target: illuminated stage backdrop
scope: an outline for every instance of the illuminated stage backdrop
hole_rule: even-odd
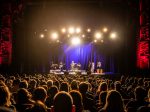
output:
[[[49,56],[50,64],[53,59],[54,63],[59,63],[61,61],[66,64],[66,66],[65,64],[67,70],[71,69],[70,68],[71,61],[75,61],[73,62],[77,63],[79,62],[81,64],[81,68],[82,70],[86,70],[88,66],[89,61],[94,62],[96,64],[99,60],[102,64],[102,68],[105,70],[103,71],[112,72],[116,71],[113,69],[115,69],[114,64],[114,60],[112,55],[107,55],[104,51],[104,50],[99,48],[102,46],[95,45],[91,43],[87,44],[83,44],[78,46],[73,46],[65,44],[64,45],[60,45],[56,47],[51,48],[54,50],[55,48],[55,53],[50,52]]]

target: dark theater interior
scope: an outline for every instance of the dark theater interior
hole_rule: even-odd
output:
[[[0,112],[150,112],[150,22],[149,9],[150,0],[0,0]]]

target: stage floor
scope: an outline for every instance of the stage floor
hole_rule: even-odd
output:
[[[61,75],[68,74],[72,75],[79,74],[84,75],[88,75],[87,71],[85,70],[67,70],[69,71],[65,70],[60,71],[62,70],[50,70],[50,74],[56,74]],[[112,72],[108,72],[98,73],[94,72],[96,73],[91,73],[91,75],[110,75],[115,73]]]

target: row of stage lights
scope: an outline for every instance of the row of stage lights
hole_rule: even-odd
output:
[[[62,42],[59,40],[61,40],[60,38],[64,33],[66,37],[71,38],[71,42],[73,45],[77,45],[81,43],[81,38],[85,38],[87,34],[92,32],[92,30],[90,28],[86,29],[86,35],[85,32],[83,33],[81,28],[80,27],[74,28],[76,27],[69,27],[68,29],[64,28],[63,28],[59,31],[61,31],[61,33],[59,32],[58,34],[58,31],[52,32],[49,34],[49,37],[54,41],[59,42],[57,43]],[[105,26],[102,30],[103,31],[95,31],[93,36],[94,38],[93,37],[93,42],[96,43],[99,41],[102,43],[104,42],[104,34],[108,32],[108,30]],[[117,35],[117,33],[115,32],[110,32],[109,30],[109,35],[108,35],[110,39],[114,39],[112,40],[116,39]],[[47,36],[43,33],[42,33],[38,36],[42,39],[46,37]],[[44,30],[47,31],[47,29]]]

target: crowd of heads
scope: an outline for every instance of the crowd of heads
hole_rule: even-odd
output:
[[[116,79],[106,78],[105,76],[83,75],[74,74],[70,75],[66,74],[62,75],[50,74],[31,74],[33,75],[22,74],[8,75],[0,74],[0,112],[150,112],[150,78],[142,78],[138,77],[122,76]]]

